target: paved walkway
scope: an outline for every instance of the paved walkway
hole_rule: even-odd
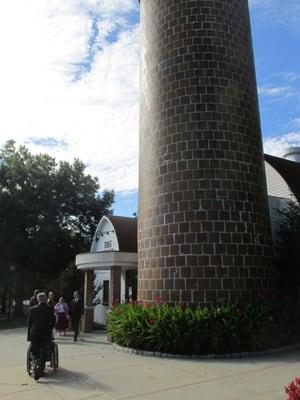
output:
[[[81,400],[85,399],[98,400],[123,400],[127,399],[148,400],[250,400],[282,400],[286,399],[283,387],[293,378],[300,375],[300,350],[296,350],[262,357],[243,359],[206,360],[164,359],[140,356],[119,352],[106,342],[106,336],[102,333],[83,334],[79,342],[73,344],[71,335],[56,340],[59,346],[60,366],[58,372],[53,372],[50,368],[46,370],[46,377],[36,382],[28,376],[25,367],[27,345],[24,327],[13,330],[0,330],[0,400]]]

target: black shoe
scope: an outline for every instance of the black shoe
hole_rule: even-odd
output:
[[[74,337],[73,340],[75,342],[77,342],[77,337]]]
[[[39,371],[39,376],[41,377],[45,377],[45,372],[43,371]]]
[[[34,380],[37,380],[35,381],[39,380],[40,376],[40,372],[39,371],[35,371],[34,376]]]

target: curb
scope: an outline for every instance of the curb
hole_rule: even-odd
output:
[[[112,343],[112,347],[116,350],[120,352],[131,354],[144,356],[149,357],[176,359],[188,359],[192,360],[194,359],[198,360],[209,359],[235,359],[248,358],[259,357],[281,353],[293,350],[300,348],[300,342],[293,345],[289,345],[278,348],[254,352],[229,353],[221,354],[192,355],[178,354],[165,353],[154,351],[150,351],[140,350],[132,348],[128,348]]]

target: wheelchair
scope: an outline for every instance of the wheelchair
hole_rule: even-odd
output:
[[[47,362],[45,363],[50,362],[50,367],[55,371],[57,370],[59,363],[59,357],[58,348],[57,344],[53,341],[52,340],[49,344],[46,359],[43,361]],[[30,377],[31,376],[35,376],[36,372],[36,371],[40,369],[40,364],[41,360],[40,359],[36,360],[33,359],[33,356],[31,351],[32,345],[33,344],[29,344],[27,351],[27,371]]]

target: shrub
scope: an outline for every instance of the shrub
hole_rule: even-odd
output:
[[[287,400],[300,400],[300,377],[297,377],[288,384],[289,385],[285,387],[285,391],[288,395],[288,396]]]
[[[145,350],[171,353],[198,354],[238,352],[259,350],[276,345],[280,345],[287,332],[281,335],[281,326],[288,320],[282,310],[286,310],[280,303],[268,302],[255,302],[243,305],[225,304],[208,307],[204,306],[191,307],[173,306],[162,304],[151,305],[143,304],[128,304],[116,305],[110,309],[107,326],[107,330],[113,341],[122,346]],[[274,329],[279,333],[273,336]]]

